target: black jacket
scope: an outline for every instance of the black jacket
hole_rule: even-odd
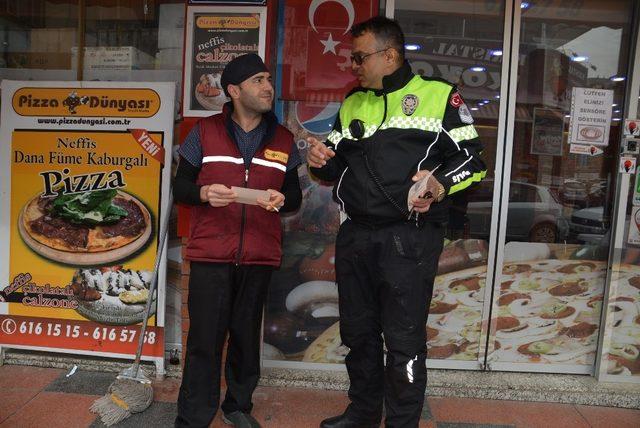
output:
[[[325,144],[335,150],[336,154],[323,168],[311,168],[312,174],[326,181],[335,181],[334,198],[351,219],[371,224],[381,224],[408,219],[407,202],[408,191],[413,183],[411,178],[419,170],[431,170],[449,195],[462,190],[486,176],[486,167],[479,155],[482,149],[468,109],[452,84],[441,80],[425,78],[413,74],[406,61],[397,71],[383,78],[383,90],[357,88],[348,95],[342,105],[336,123]],[[433,203],[429,211],[420,217],[426,221],[443,222],[447,220],[449,203],[446,198],[442,203]],[[360,137],[354,124],[357,120],[363,121]]]

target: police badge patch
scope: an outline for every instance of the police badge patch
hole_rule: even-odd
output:
[[[464,123],[468,124],[472,124],[474,121],[470,112],[466,104],[461,104],[458,109],[459,116],[461,121]]]
[[[412,94],[408,94],[403,97],[402,102],[402,110],[405,115],[410,116],[414,113],[419,103],[419,100],[417,96]]]
[[[459,107],[460,105],[464,104],[464,103],[459,93],[457,92],[453,94],[450,99],[450,104],[455,108]]]

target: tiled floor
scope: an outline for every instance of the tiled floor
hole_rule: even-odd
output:
[[[79,371],[69,378],[64,370],[16,366],[1,366],[0,371],[0,428],[41,428],[105,427],[88,409],[96,398],[104,394],[115,377],[113,373]],[[564,404],[450,398],[429,397],[425,403],[420,427],[438,428],[499,427],[640,427],[640,410],[568,405]],[[347,403],[345,392],[286,388],[259,387],[254,394],[254,416],[266,428],[316,428],[322,419],[342,412]],[[172,427],[176,409],[175,403],[178,394],[179,379],[168,379],[154,385],[154,402],[149,409],[122,422],[118,427],[147,428]],[[218,414],[210,427],[219,428],[225,427]]]

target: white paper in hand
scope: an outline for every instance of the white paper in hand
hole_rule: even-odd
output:
[[[257,205],[257,198],[265,201],[270,201],[270,196],[269,192],[265,190],[261,190],[232,186],[231,189],[238,196],[235,202],[243,204]]]
[[[431,172],[425,171],[428,173],[424,177],[413,184],[408,193],[407,202],[408,211],[411,213],[413,209],[413,205],[412,200],[416,198],[424,197],[427,190],[427,185],[429,180],[432,176]],[[429,196],[433,198],[433,195]]]

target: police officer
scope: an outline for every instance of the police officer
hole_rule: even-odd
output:
[[[321,428],[376,427],[380,424],[384,401],[387,427],[417,427],[423,405],[426,386],[426,322],[439,256],[441,252],[451,195],[463,190],[486,175],[485,166],[479,155],[482,148],[469,111],[453,84],[443,81],[414,75],[404,57],[404,36],[397,22],[383,17],[375,17],[353,27],[352,69],[361,84],[344,99],[334,128],[324,144],[310,137],[307,158],[311,173],[321,179],[335,182],[334,197],[349,218],[341,225],[336,242],[336,271],[339,290],[340,330],[343,343],[351,349],[345,360],[350,380],[349,397],[351,401],[344,414],[322,421]],[[383,362],[383,337],[387,348],[386,367]],[[417,193],[409,190],[415,182]]]

